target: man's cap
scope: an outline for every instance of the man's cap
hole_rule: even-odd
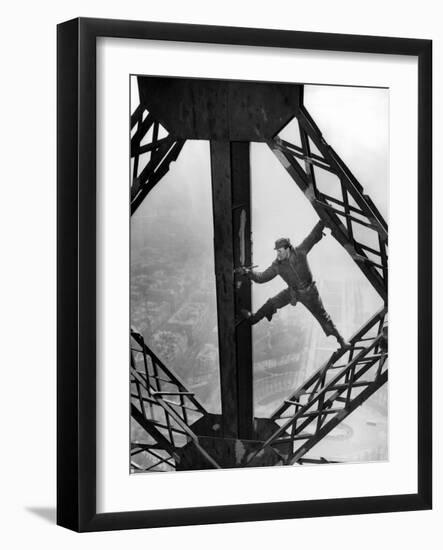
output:
[[[276,250],[280,248],[287,248],[291,246],[291,244],[289,238],[280,238],[275,241],[275,245],[274,249]]]

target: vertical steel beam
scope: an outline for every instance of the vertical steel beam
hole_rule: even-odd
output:
[[[251,259],[250,224],[250,188],[249,143],[245,142],[211,141],[211,162],[213,201],[215,266],[218,313],[219,349],[223,433],[224,437],[249,438],[253,437],[252,361],[251,328],[246,322],[235,326],[241,308],[251,309],[251,287],[249,282],[245,281],[239,286],[234,279],[234,268],[243,265],[250,265]]]
[[[234,263],[232,216],[232,196],[231,147],[229,141],[210,141],[214,232],[214,249],[217,303],[219,352],[222,418],[223,437],[237,438],[239,421],[238,412],[238,395],[235,326]]]
[[[252,265],[250,173],[250,142],[231,142],[231,156],[233,212],[232,218],[234,242],[233,246],[235,267]],[[253,438],[253,387],[251,326],[245,322],[237,324],[235,333],[237,356],[238,403],[239,419],[239,437],[243,439]],[[237,319],[241,317],[241,309],[251,310],[251,281],[244,277],[237,277],[235,284],[235,314]]]

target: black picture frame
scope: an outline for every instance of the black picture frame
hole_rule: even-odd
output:
[[[432,505],[432,283],[432,150],[432,44],[431,40],[333,34],[149,22],[79,18],[58,25],[57,40],[58,53],[57,66],[57,174],[58,188],[57,211],[57,317],[57,454],[57,524],[78,532],[327,516],[431,509]],[[415,56],[418,61],[418,356],[418,450],[417,493],[366,497],[234,505],[111,513],[97,513],[96,506],[96,352],[96,110],[96,41],[97,37],[106,37],[254,46]]]

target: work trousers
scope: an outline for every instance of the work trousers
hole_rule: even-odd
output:
[[[280,309],[289,304],[294,305],[300,302],[307,308],[320,324],[324,332],[327,336],[332,335],[337,335],[338,331],[325,309],[317,288],[315,283],[313,283],[303,291],[287,288],[268,300],[250,319],[251,324],[255,324],[265,317],[270,321],[273,315]]]

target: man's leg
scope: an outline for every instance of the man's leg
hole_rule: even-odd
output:
[[[252,314],[246,310],[242,310],[243,315],[249,322],[252,325],[257,323],[265,317],[270,321],[272,317],[276,312],[280,308],[284,307],[290,303],[290,294],[289,289],[285,289],[276,295],[265,302],[265,304],[259,308],[255,314]]]
[[[320,324],[326,336],[334,335],[341,347],[346,347],[348,344],[339,332],[332,320],[330,316],[325,309],[315,283],[313,283],[308,291],[299,294],[299,301],[307,308]]]

